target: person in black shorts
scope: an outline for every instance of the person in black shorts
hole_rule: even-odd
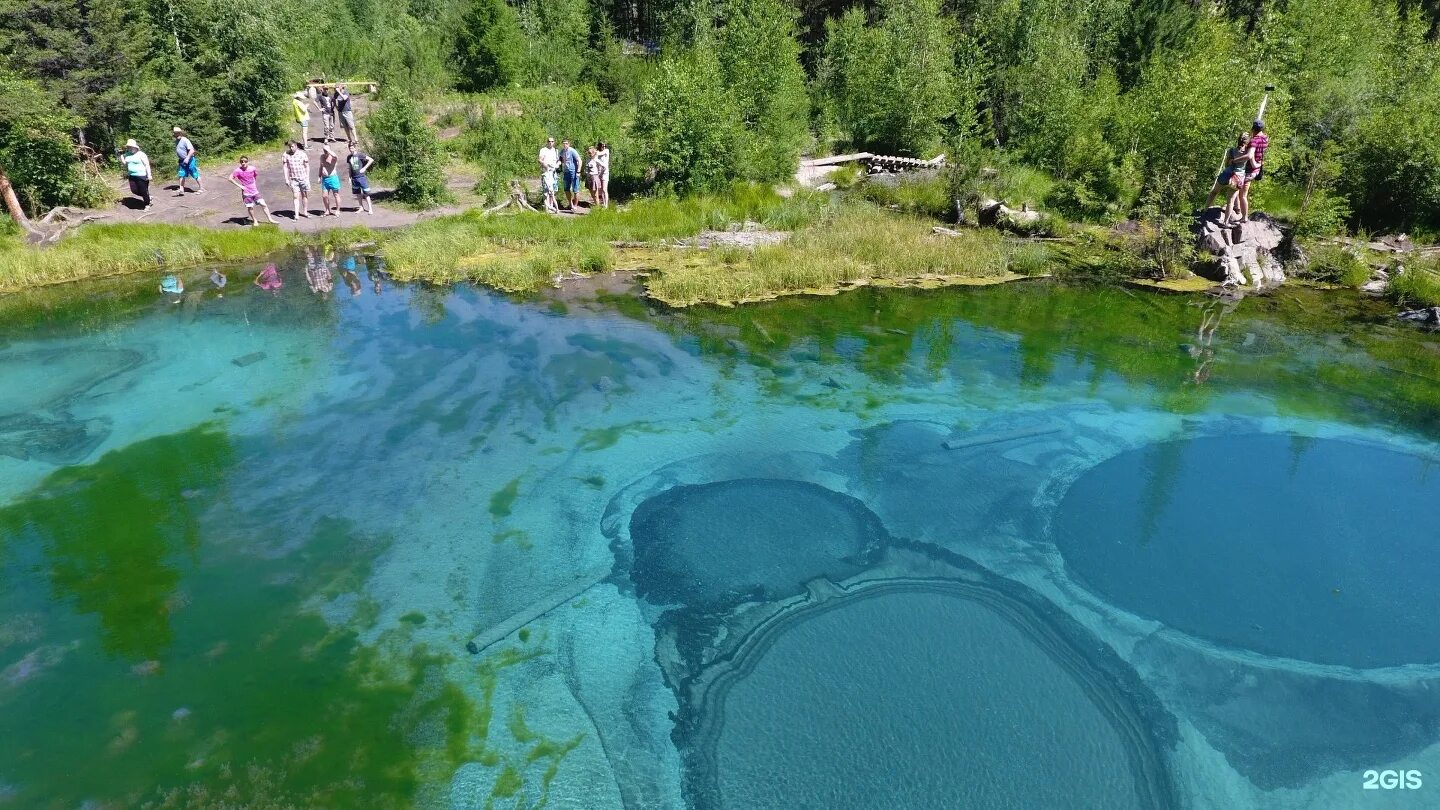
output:
[[[347,166],[349,170],[352,192],[355,196],[360,207],[368,214],[372,214],[373,210],[370,198],[371,192],[366,172],[374,165],[373,159],[361,150],[356,142],[352,140],[349,144],[349,153],[347,159]]]

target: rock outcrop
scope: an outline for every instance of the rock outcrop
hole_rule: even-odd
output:
[[[1288,242],[1288,237],[1277,221],[1263,213],[1252,214],[1249,221],[1232,225],[1221,224],[1219,208],[1210,208],[1200,214],[1192,227],[1196,248],[1203,258],[1196,270],[1199,274],[1228,285],[1249,285],[1257,288],[1278,286],[1286,279],[1280,256]]]

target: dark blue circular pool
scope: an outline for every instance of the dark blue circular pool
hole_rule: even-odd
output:
[[[1170,806],[1171,794],[1160,755],[1136,707],[1083,654],[1029,610],[988,589],[938,583],[930,585],[884,585],[780,621],[755,648],[747,650],[715,692],[700,723],[704,771],[692,791],[695,806],[728,810],[995,807],[1157,808]]]
[[[1253,434],[1166,442],[1120,454],[1087,471],[1069,488],[1052,522],[1052,537],[1073,577],[1119,607],[1212,642],[1278,656],[1364,668],[1440,661],[1440,587],[1440,463],[1421,456],[1358,442],[1268,434]]]
[[[632,515],[630,530],[634,556],[631,574],[639,595],[656,604],[678,604],[705,611],[721,609],[743,601],[776,599],[803,593],[805,582],[821,576],[839,580],[857,573],[883,543],[887,534],[877,517],[860,500],[811,483],[791,480],[751,478],[673,487],[642,502]]]

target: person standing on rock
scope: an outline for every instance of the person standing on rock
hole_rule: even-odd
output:
[[[192,142],[181,127],[172,127],[172,133],[176,141],[175,150],[178,162],[178,168],[179,188],[177,196],[183,196],[186,191],[185,183],[187,179],[194,179],[196,186],[196,194],[204,191],[198,166],[198,157]]]
[[[367,175],[368,171],[374,164],[374,160],[367,154],[360,150],[358,143],[351,141],[349,145],[349,153],[347,159],[347,165],[350,174],[351,188],[359,206],[367,214],[373,214],[373,205],[371,199],[371,191]]]
[[[1243,184],[1246,170],[1250,157],[1248,146],[1250,137],[1248,133],[1242,131],[1237,138],[1236,145],[1226,150],[1221,170],[1213,184],[1205,205],[1207,210],[1211,207],[1221,186],[1228,188],[1226,202],[1222,209],[1220,217],[1222,224],[1228,224],[1232,213],[1232,208],[1236,202],[1236,195]]]
[[[541,170],[541,184],[544,195],[544,209],[550,213],[558,213],[559,209],[556,197],[557,183],[557,174],[560,164],[560,157],[553,137],[549,137],[543,147],[539,150],[538,159]]]
[[[258,170],[250,165],[248,157],[240,156],[238,166],[229,177],[231,183],[237,187],[242,193],[242,200],[252,225],[258,224],[254,212],[254,208],[257,204],[264,210],[268,221],[272,224],[278,224],[271,214],[265,201],[258,190]]]
[[[152,206],[149,188],[153,175],[151,165],[147,155],[140,149],[135,139],[128,139],[125,144],[121,159],[125,169],[131,193],[141,201],[144,210],[150,210]]]
[[[290,187],[294,196],[294,216],[308,218],[308,193],[310,189],[309,160],[307,154],[298,142],[291,142],[287,147],[286,152],[282,159],[286,182]]]
[[[353,107],[353,101],[346,85],[340,84],[335,87],[335,112],[339,117],[341,125],[345,132],[347,142],[354,143],[358,140],[356,134],[356,125]]]
[[[1250,135],[1249,147],[1250,155],[1239,196],[1239,208],[1241,221],[1248,221],[1250,213],[1248,196],[1251,184],[1261,179],[1264,171],[1264,153],[1268,149],[1269,139],[1263,121],[1257,119],[1253,123]]]

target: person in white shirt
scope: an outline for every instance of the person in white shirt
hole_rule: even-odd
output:
[[[541,184],[545,196],[544,201],[545,211],[552,213],[558,213],[559,209],[556,197],[557,185],[557,172],[560,165],[559,153],[555,146],[555,141],[554,137],[548,137],[545,145],[539,150],[538,159],[542,171],[541,176]]]
[[[596,145],[598,162],[600,167],[600,181],[601,197],[600,206],[609,207],[610,200],[608,188],[610,180],[610,171],[611,153],[607,143],[600,140]]]

